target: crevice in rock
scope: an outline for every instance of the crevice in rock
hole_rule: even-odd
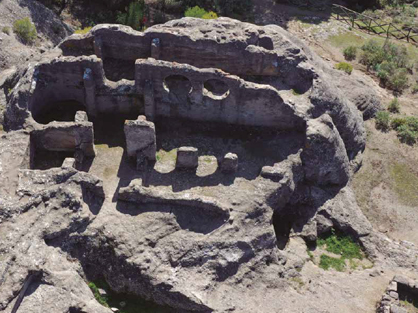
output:
[[[135,78],[135,60],[127,60],[104,57],[103,62],[103,66],[106,78],[112,81],[116,82],[124,79],[133,81]]]

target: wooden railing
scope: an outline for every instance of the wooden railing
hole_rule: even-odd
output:
[[[373,18],[349,9],[343,6],[332,4],[332,17],[338,20],[346,23],[352,27],[369,33],[381,36],[388,38],[392,38],[409,42],[415,45],[418,45],[418,33],[414,32],[412,28],[406,29],[401,29],[391,23],[383,23],[378,19]]]

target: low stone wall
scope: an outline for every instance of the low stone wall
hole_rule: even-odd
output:
[[[71,152],[82,151],[83,156],[90,157],[95,156],[94,143],[94,137],[93,124],[90,122],[52,122],[38,130],[34,130],[31,134],[31,143],[35,150],[40,149],[48,151],[62,151]]]
[[[94,116],[98,114],[120,114],[136,116],[144,111],[142,97],[135,93],[134,82],[123,80],[116,83],[109,81],[105,78],[102,60],[94,56],[82,56],[80,57],[64,57],[55,59],[50,62],[41,64],[36,68],[31,89],[32,92],[29,103],[29,109],[35,119],[46,110],[54,110],[54,104],[61,101],[74,100],[84,105],[86,110],[90,116]]]
[[[401,305],[400,301],[404,301],[416,304],[418,299],[418,281],[414,281],[403,276],[396,275],[390,283],[377,308],[377,313],[408,313],[409,311]]]
[[[44,112],[54,110],[54,104],[59,101],[74,100],[84,105],[86,110],[91,117],[102,113],[130,116],[146,115],[148,119],[153,120],[158,117],[170,117],[209,122],[221,122],[240,125],[272,127],[285,130],[290,129],[303,129],[304,121],[295,114],[294,108],[282,98],[277,90],[270,86],[247,82],[240,78],[215,69],[201,69],[188,65],[150,59],[137,61],[135,67],[135,82],[123,80],[116,83],[109,81],[104,77],[103,62],[95,56],[83,56],[81,57],[64,57],[56,59],[49,63],[40,64],[35,71],[29,107],[35,120]]]
[[[237,75],[246,75],[269,76],[279,75],[286,67],[281,68],[281,64],[284,60],[277,55],[275,44],[272,34],[267,34],[265,29],[257,28],[250,24],[241,23],[239,30],[229,31],[231,20],[226,18],[224,26],[222,17],[215,21],[207,21],[215,25],[211,27],[205,27],[197,31],[192,27],[199,25],[200,21],[190,18],[186,18],[179,21],[172,21],[162,25],[156,25],[143,32],[137,32],[128,27],[120,25],[109,25],[105,24],[95,27],[87,35],[75,35],[71,36],[61,43],[60,47],[66,55],[94,54],[101,58],[111,58],[125,60],[145,59],[150,57],[162,60],[189,64],[201,68],[219,68],[229,73]],[[298,62],[305,61],[295,48],[291,53],[295,54],[294,61]],[[225,32],[236,39],[232,42],[226,37]],[[167,26],[171,27],[174,31],[167,31]]]

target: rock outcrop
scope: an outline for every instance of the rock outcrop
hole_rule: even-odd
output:
[[[11,94],[6,113],[7,134],[0,139],[0,190],[7,190],[7,197],[0,194],[0,250],[7,258],[0,260],[0,310],[11,312],[16,305],[29,313],[31,307],[53,312],[111,312],[97,304],[85,282],[104,279],[114,292],[138,296],[180,312],[254,312],[265,306],[261,311],[275,311],[287,297],[296,303],[297,296],[289,284],[299,280],[309,258],[306,249],[319,235],[334,229],[347,233],[360,243],[370,258],[381,266],[390,265],[412,269],[417,255],[414,247],[397,248],[397,243],[374,231],[358,207],[349,182],[365,146],[365,133],[362,115],[354,101],[345,97],[332,78],[342,74],[329,68],[284,30],[276,26],[261,27],[225,18],[210,20],[186,18],[153,27],[142,33],[120,25],[98,25],[85,35],[73,35],[63,41],[50,57],[30,66]],[[39,142],[44,149],[49,162],[39,165]],[[329,301],[308,312],[327,312]],[[149,160],[139,168],[129,158]],[[288,312],[302,312],[299,305],[286,307]],[[57,299],[57,307],[50,300],[40,305],[39,298]],[[267,292],[272,292],[271,303],[264,301]],[[190,170],[175,169],[180,162]],[[308,290],[315,300],[319,297],[315,290]],[[12,162],[7,162],[14,150],[16,155]],[[81,149],[85,158],[76,159]],[[54,132],[44,140],[39,136]],[[79,164],[74,168],[74,158]]]

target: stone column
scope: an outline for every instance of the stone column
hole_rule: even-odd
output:
[[[126,140],[127,151],[128,157],[136,159],[138,169],[146,160],[152,161],[156,161],[156,141],[155,126],[153,122],[147,121],[146,116],[139,116],[137,120],[127,120],[125,123],[124,129]]]
[[[161,43],[159,38],[155,38],[152,40],[151,47],[151,57],[157,60],[160,59],[161,51]]]
[[[96,109],[95,96],[95,83],[94,79],[93,72],[90,68],[86,68],[83,77],[85,92],[85,103],[87,110],[90,115],[95,116],[97,113]]]

